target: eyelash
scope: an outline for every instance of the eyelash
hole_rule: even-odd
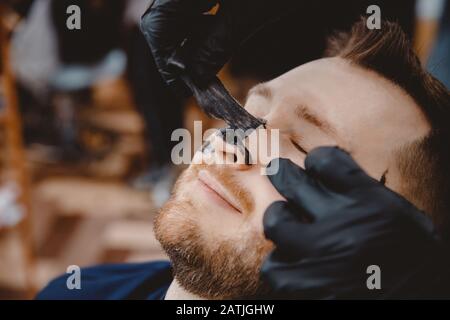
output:
[[[300,145],[293,140],[292,139],[290,140],[292,144],[293,144],[295,148],[306,155],[309,153]]]

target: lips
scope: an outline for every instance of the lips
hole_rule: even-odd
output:
[[[224,201],[231,207],[240,213],[243,213],[240,205],[237,201],[219,181],[210,173],[206,170],[203,169],[198,172],[198,178],[200,181],[202,183]]]

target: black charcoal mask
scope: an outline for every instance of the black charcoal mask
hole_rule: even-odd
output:
[[[220,119],[225,121],[229,127],[220,130],[219,134],[227,144],[236,145],[241,153],[245,155],[245,163],[250,165],[251,161],[250,154],[243,141],[248,134],[260,126],[265,127],[265,120],[255,117],[243,108],[231,95],[216,76],[204,88],[196,85],[187,75],[182,75],[182,79],[192,92],[202,110],[209,116],[215,118]],[[212,151],[210,143],[205,143],[201,151]]]
[[[224,120],[231,129],[241,129],[245,132],[255,129],[261,126],[265,127],[265,122],[263,119],[259,119],[253,116],[242,107],[231,95],[216,76],[210,81],[208,85],[203,88],[196,85],[189,77],[185,75],[181,77],[185,83],[193,93],[194,96],[199,105],[208,116],[223,120]]]

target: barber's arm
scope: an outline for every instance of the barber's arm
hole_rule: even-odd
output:
[[[347,298],[392,298],[443,297],[438,285],[442,287],[447,264],[440,240],[430,219],[406,200],[367,175],[346,152],[334,147],[321,147],[310,152],[305,161],[305,169],[300,168],[287,159],[280,159],[278,174],[269,177],[273,185],[288,200],[273,203],[267,210],[264,217],[265,236],[274,242],[276,248],[266,259],[262,267],[262,277],[272,286],[274,298],[315,298],[324,299]]]
[[[150,47],[159,71],[166,83],[180,93],[188,96],[190,93],[179,78],[180,71],[185,71],[196,81],[205,83],[215,75],[231,57],[234,52],[242,43],[262,26],[275,20],[285,13],[297,8],[302,1],[294,0],[228,0],[224,1],[214,0],[154,0],[142,17],[141,28]],[[218,4],[220,5],[216,14],[204,14],[213,9]]]

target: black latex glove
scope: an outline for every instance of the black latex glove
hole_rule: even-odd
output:
[[[245,40],[265,24],[275,20],[301,2],[296,0],[280,0],[274,1],[260,0],[154,0],[142,18],[141,28],[152,51],[155,61],[162,76],[166,83],[182,94],[190,94],[179,77],[180,72],[186,71],[195,81],[206,83],[216,74],[230,58],[232,54],[241,44]],[[212,8],[220,2],[220,6],[216,15],[204,15]]]
[[[310,152],[305,161],[305,170],[285,159],[280,159],[279,173],[268,177],[276,188],[287,200],[273,203],[265,213],[264,220],[265,236],[276,244],[276,248],[267,258],[262,267],[262,277],[273,287],[275,297],[300,298],[394,298],[443,296],[436,285],[442,285],[442,270],[445,264],[440,241],[430,219],[406,200],[367,175],[346,152],[334,147],[321,147]],[[366,283],[370,275],[365,272],[370,265],[378,265],[381,270],[381,290],[368,290]]]

